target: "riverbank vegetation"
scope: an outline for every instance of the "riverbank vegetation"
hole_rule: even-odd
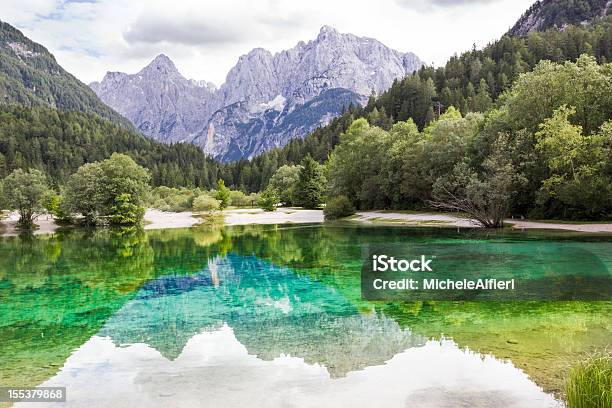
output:
[[[485,226],[500,226],[504,217],[511,215],[515,217],[577,219],[610,219],[612,215],[612,87],[612,64],[598,65],[592,57],[583,56],[575,63],[556,64],[542,61],[532,72],[522,75],[511,89],[504,94],[497,107],[484,114],[470,113],[463,115],[452,107],[421,131],[412,119],[396,123],[387,130],[360,119],[353,122],[340,138],[327,163],[329,196],[344,195],[359,209],[417,209],[427,205],[467,213]]]
[[[581,408],[604,407],[612,406],[612,358],[609,353],[594,355],[572,367],[569,373],[565,388],[565,396],[568,408]]]

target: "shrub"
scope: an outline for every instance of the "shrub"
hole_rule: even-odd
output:
[[[152,208],[158,209],[162,211],[170,211],[170,207],[163,198],[159,198],[152,204],[151,205]]]
[[[257,205],[258,202],[260,197],[260,193],[250,193],[248,197],[249,204],[250,206]]]
[[[224,181],[220,178],[217,183],[217,188],[213,197],[219,201],[220,201],[220,209],[224,209],[228,207],[230,203],[230,190],[225,185]]]
[[[275,189],[268,187],[265,191],[261,193],[258,202],[259,207],[266,211],[276,211],[276,205],[279,201],[279,198],[275,190]]]
[[[233,206],[243,207],[246,206],[250,206],[253,204],[252,203],[248,196],[246,195],[241,191],[230,191],[230,204]]]
[[[612,359],[609,353],[606,354],[593,356],[571,368],[569,374],[565,389],[567,404],[568,408],[612,407]]]
[[[212,211],[220,209],[220,201],[214,198],[204,194],[202,194],[194,199],[192,208],[194,212],[208,211]]]
[[[149,202],[152,207],[164,211],[169,211],[176,212],[187,211],[191,209],[195,197],[201,194],[200,189],[195,189],[193,190],[185,188],[172,188],[161,186],[152,190],[149,198]]]
[[[110,217],[112,225],[133,225],[138,224],[143,220],[145,209],[135,203],[130,193],[123,193],[115,198],[115,203],[111,209]]]
[[[323,211],[325,216],[325,220],[334,220],[340,218],[349,216],[355,213],[355,208],[347,197],[343,195],[335,197],[329,201]]]

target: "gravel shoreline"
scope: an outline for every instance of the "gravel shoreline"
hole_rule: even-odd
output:
[[[266,212],[257,208],[244,208],[224,210],[225,225],[230,226],[234,225],[304,223],[320,223],[324,221],[323,211],[319,210],[309,210],[298,208],[281,208],[273,212]],[[356,213],[350,220],[368,224],[381,223],[411,226],[472,227],[478,226],[468,218],[438,213],[413,213],[365,211]],[[202,223],[201,219],[195,214],[191,212],[166,212],[154,209],[146,209],[144,230],[155,229],[186,228]],[[612,223],[601,223],[571,224],[508,219],[504,221],[515,229],[533,229],[560,230],[593,233],[612,233]],[[20,233],[16,228],[18,217],[17,212],[11,212],[8,217],[0,222],[0,236],[15,236]],[[39,228],[34,231],[35,235],[54,233],[59,227],[50,216],[42,215],[35,221]]]

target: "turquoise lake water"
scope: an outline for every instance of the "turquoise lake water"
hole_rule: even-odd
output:
[[[68,406],[317,406],[460,406],[462,401],[473,406],[557,406],[553,393],[560,391],[567,367],[582,356],[610,345],[612,301],[525,302],[441,301],[393,302],[363,300],[360,288],[360,271],[369,247],[384,244],[405,244],[419,252],[435,255],[443,266],[501,272],[526,280],[575,272],[606,277],[612,267],[612,236],[566,233],[407,228],[334,224],[200,228],[156,231],[67,231],[48,236],[0,239],[0,386],[67,386]]]

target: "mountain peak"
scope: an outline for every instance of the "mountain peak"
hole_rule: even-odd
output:
[[[341,34],[335,28],[328,25],[323,25],[320,29],[319,33],[318,38],[325,38],[333,36],[337,36]]]
[[[151,137],[165,142],[191,141],[199,145],[211,156],[225,160],[251,157],[269,148],[286,144],[290,139],[303,136],[341,114],[344,107],[365,103],[372,90],[380,93],[390,87],[394,80],[404,77],[423,65],[415,54],[398,52],[373,39],[340,32],[330,25],[324,25],[315,39],[300,42],[293,48],[273,53],[263,48],[255,48],[240,56],[236,64],[229,70],[225,82],[217,89],[202,82],[185,80],[180,74],[161,72],[175,69],[169,58],[162,54],[140,73],[123,78],[120,84],[107,81],[91,86],[102,98],[133,121],[138,128]]]
[[[179,73],[175,65],[171,59],[167,56],[165,54],[161,53],[154,58],[143,70],[156,70],[166,74],[173,72]]]
[[[338,33],[338,32],[334,27],[327,25],[323,25],[320,29],[320,33]]]

